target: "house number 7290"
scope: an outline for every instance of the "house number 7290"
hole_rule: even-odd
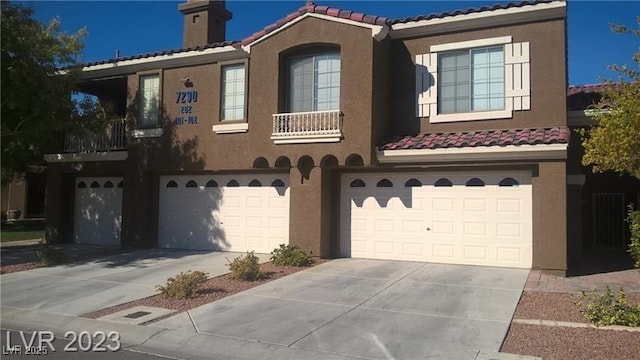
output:
[[[181,90],[176,92],[177,97],[176,99],[176,103],[188,103],[197,102],[198,94],[196,90],[191,90],[187,91]]]

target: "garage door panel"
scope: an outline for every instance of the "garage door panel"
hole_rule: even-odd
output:
[[[122,214],[122,189],[120,185],[123,179],[119,177],[78,177],[76,181],[76,185],[74,209],[74,242],[85,244],[112,245],[120,245]]]
[[[431,261],[468,264],[519,267],[530,267],[532,250],[532,222],[530,173],[518,172],[501,174],[476,172],[478,173],[444,173],[344,174],[342,181],[341,250],[344,256]],[[375,187],[384,179],[389,179],[394,187]],[[518,184],[515,186],[501,186],[500,184]]]
[[[158,246],[163,247],[208,250],[251,251],[268,253],[280,244],[288,244],[289,218],[289,197],[287,176],[273,174],[267,175],[228,174],[224,175],[164,176],[160,177],[160,221],[167,214],[173,214],[177,210],[192,209],[194,216],[191,220],[183,219],[183,223],[171,222],[159,225]],[[175,188],[163,188],[161,184],[174,181],[179,185]],[[196,182],[199,187],[185,187],[190,180]],[[273,182],[277,187],[270,186]]]

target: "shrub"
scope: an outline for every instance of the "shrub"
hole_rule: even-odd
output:
[[[633,206],[629,206],[628,216],[627,220],[629,224],[630,234],[630,239],[629,250],[634,260],[634,267],[640,271],[640,210],[634,211]]]
[[[66,256],[62,249],[56,248],[47,244],[44,240],[39,241],[39,246],[36,250],[36,254],[39,259],[40,263],[46,266],[60,264],[67,262]]]
[[[636,327],[640,326],[640,304],[633,305],[627,304],[626,295],[622,288],[618,292],[616,296],[613,295],[611,289],[607,286],[606,291],[600,295],[593,288],[588,292],[582,291],[582,295],[580,300],[575,302],[586,319],[598,326],[614,325],[631,326]]]
[[[182,272],[176,276],[168,278],[165,286],[157,285],[156,288],[166,297],[178,299],[188,299],[196,297],[200,286],[207,281],[207,273],[200,271],[192,271],[190,270],[186,272]]]
[[[276,265],[285,266],[290,266],[303,267],[310,266],[312,263],[311,254],[308,254],[296,245],[287,245],[281,244],[280,246],[272,251],[270,260]]]
[[[253,251],[245,253],[246,255],[237,257],[232,261],[230,261],[228,265],[231,271],[231,278],[234,279],[249,281],[252,281],[264,279],[266,275],[262,270],[258,262],[259,260],[257,256],[255,256]]]

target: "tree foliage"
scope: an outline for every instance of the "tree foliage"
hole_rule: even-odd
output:
[[[41,163],[43,155],[54,142],[60,141],[61,137],[55,135],[71,125],[70,121],[78,112],[71,95],[78,77],[80,56],[86,31],[82,29],[73,34],[68,34],[60,30],[60,23],[57,18],[45,25],[32,18],[34,9],[3,0],[1,4],[1,104],[2,180],[4,184],[16,174],[24,172],[28,165]]]
[[[614,171],[620,173],[628,173],[640,179],[640,48],[633,56],[634,67],[611,65],[610,68],[618,73],[618,79],[614,81],[609,80],[602,94],[601,100],[593,107],[596,125],[582,131],[583,138],[582,142],[585,152],[582,161],[584,165],[592,165],[594,172]],[[639,30],[632,30],[624,26],[612,25],[612,31],[619,33],[631,33],[640,39],[640,17],[637,17]]]

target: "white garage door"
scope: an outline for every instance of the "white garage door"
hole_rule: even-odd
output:
[[[424,173],[346,174],[342,176],[341,197],[341,252],[343,256],[382,259],[424,261],[448,263],[530,268],[532,261],[532,206],[531,177],[529,173],[477,173],[438,174]]]
[[[78,177],[76,181],[74,216],[74,242],[84,244],[116,245],[120,245],[122,212],[123,179],[119,177]]]
[[[255,251],[261,253],[269,253],[280,244],[288,244],[289,224],[289,197],[288,174],[250,175],[234,175],[160,176],[158,247],[166,248],[237,251]]]

